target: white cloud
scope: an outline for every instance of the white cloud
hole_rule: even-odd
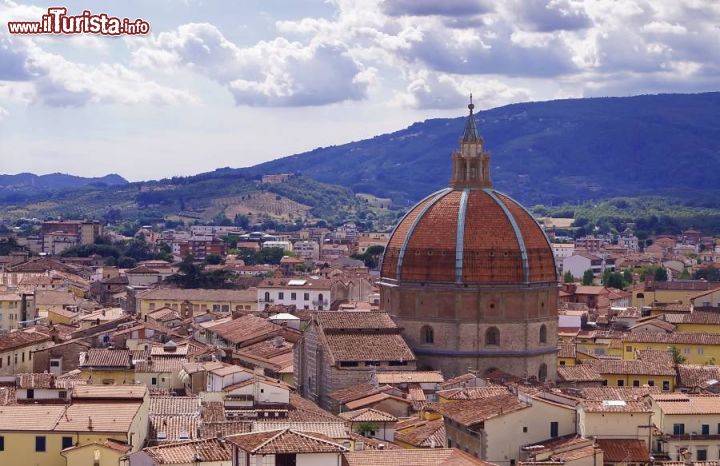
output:
[[[347,100],[358,100],[364,98],[369,83],[367,69],[359,64],[348,52],[347,46],[339,40],[329,41],[315,39],[306,44],[281,37],[268,41],[261,41],[251,47],[242,48],[227,39],[215,26],[205,23],[194,23],[181,26],[174,31],[161,33],[155,38],[137,44],[133,53],[133,63],[142,66],[164,67],[169,65],[186,66],[225,85],[232,94],[237,105],[266,106],[298,106],[321,105]]]
[[[422,109],[461,108],[468,103],[469,94],[472,93],[474,101],[479,108],[490,108],[501,105],[529,99],[529,90],[522,88],[513,88],[495,79],[480,79],[461,76],[430,72],[424,70],[413,74],[405,92],[398,95],[396,103]]]
[[[9,113],[9,112],[4,108],[0,106],[0,121],[1,121],[10,114]]]
[[[119,63],[78,63],[68,60],[62,54],[48,52],[44,47],[51,44],[74,47],[84,50],[103,50],[107,47],[102,41],[110,39],[91,36],[56,37],[52,36],[13,36],[2,29],[0,33],[0,83],[7,82],[3,94],[19,101],[35,102],[51,106],[80,106],[93,103],[114,103],[130,105],[143,103],[158,104],[172,104],[195,101],[188,92],[163,86]],[[22,5],[6,0],[0,0],[0,17],[9,20],[39,20],[45,10],[37,7]]]

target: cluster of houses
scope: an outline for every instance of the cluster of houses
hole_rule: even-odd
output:
[[[0,258],[0,464],[68,466],[202,465],[206,466],[375,465],[623,465],[705,465],[720,460],[720,284],[697,280],[644,281],[625,290],[568,283],[559,285],[557,380],[523,379],[496,369],[481,373],[471,371],[454,377],[421,366],[394,320],[380,309],[376,274],[348,255],[388,241],[384,234],[363,234],[348,225],[334,231],[307,231],[285,236],[239,232],[240,243],[252,248],[275,247],[294,252],[277,265],[249,266],[206,243],[206,254],[226,255],[223,266],[249,281],[233,289],[181,289],[168,286],[164,280],[178,271],[178,263],[149,259],[130,269],[103,266],[96,259],[15,253]],[[608,265],[613,245],[599,238],[585,238],[578,244]],[[700,248],[705,239],[689,235],[671,246],[659,237],[653,246],[664,247],[659,264],[691,240]],[[233,227],[196,227],[188,238],[210,237],[214,241],[234,232]],[[624,256],[653,254],[652,245],[639,252],[636,238],[626,235]],[[79,223],[79,236],[94,235],[93,224]],[[149,230],[143,237],[154,242],[158,235]],[[179,259],[186,249],[172,245]]]

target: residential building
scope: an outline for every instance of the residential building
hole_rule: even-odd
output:
[[[137,315],[142,318],[146,314],[164,307],[179,311],[183,318],[200,315],[210,311],[215,312],[229,313],[233,311],[257,311],[257,290],[253,288],[245,290],[217,289],[193,289],[157,288],[138,292],[135,297]]]
[[[51,255],[58,255],[71,246],[93,244],[96,238],[103,235],[103,226],[98,222],[94,222],[74,220],[67,220],[63,221],[46,221],[42,223],[41,228],[42,251]]]
[[[659,432],[653,443],[653,450],[657,456],[666,456],[672,461],[720,461],[720,396],[704,395],[692,395],[680,393],[671,394],[650,394],[649,398],[654,415],[653,421]]]
[[[129,455],[129,466],[206,466],[232,466],[232,448],[229,442],[218,438],[210,438],[148,447]]]
[[[128,452],[138,451],[147,439],[148,419],[147,389],[143,387],[99,387],[79,386],[71,404],[25,404],[0,407],[0,435],[3,447],[0,451],[0,463],[16,466],[66,466],[67,449],[95,443],[103,444],[109,440],[113,440],[126,447]]]
[[[575,250],[575,245],[571,243],[552,243],[552,247],[556,265],[558,266],[558,271],[560,274],[564,274],[563,263],[564,259],[570,257],[574,254]]]
[[[572,255],[564,258],[562,267],[563,273],[569,272],[577,279],[582,278],[586,270],[591,270],[595,276],[602,275],[605,270],[615,271],[615,259],[611,257],[606,257],[584,252],[576,252]]]
[[[445,420],[447,447],[457,448],[485,461],[495,464],[509,466],[515,464],[520,458],[521,447],[527,445],[575,433],[576,414],[574,405],[563,404],[567,401],[560,397],[547,399],[510,393],[498,394],[491,390],[486,397],[476,399],[443,403],[438,408]]]
[[[400,334],[400,330],[388,315],[382,312],[342,311],[318,312],[313,315],[310,325],[305,331],[300,341],[296,343],[294,356],[295,386],[299,394],[318,404],[325,409],[331,409],[330,393],[336,390],[370,382],[375,372],[386,371],[415,370],[415,357]]]
[[[294,305],[297,309],[316,310],[329,310],[334,300],[334,291],[338,286],[333,280],[307,277],[288,279],[279,279],[275,278],[265,280],[257,285],[257,308],[261,309],[270,304],[275,305],[279,304],[287,306]]]
[[[31,330],[16,330],[14,331],[0,335],[0,375],[11,375],[21,373],[33,372],[33,352],[50,347],[54,344],[50,335]]]
[[[322,466],[336,466],[342,463],[342,453],[349,450],[341,445],[328,440],[326,436],[287,429],[272,431],[241,434],[225,437],[233,449],[233,466],[253,466],[261,463],[265,466],[305,465]]]
[[[301,240],[297,241],[293,244],[294,253],[299,257],[306,260],[319,260],[320,245],[315,241],[309,240]]]

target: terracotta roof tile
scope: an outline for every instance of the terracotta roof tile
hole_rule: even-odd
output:
[[[340,453],[348,450],[342,446],[335,443],[330,439],[319,434],[301,432],[287,429],[282,430],[242,434],[226,437],[226,440],[252,455],[284,454],[299,453]]]
[[[378,466],[494,466],[494,464],[477,459],[459,450],[452,448],[425,448],[423,449],[368,450],[348,452],[343,455],[347,466],[365,466],[369,465]]]
[[[688,388],[705,388],[711,383],[717,383],[720,379],[720,366],[695,365],[687,364],[679,364],[677,367],[680,386]]]
[[[351,329],[382,329],[389,328],[394,329],[398,327],[386,312],[367,311],[330,311],[328,312],[318,312],[314,313],[315,319],[322,328],[326,330],[333,329],[340,329],[344,330]]]
[[[376,334],[330,334],[325,336],[330,351],[335,361],[394,361],[398,360],[409,361],[414,361],[416,358],[401,335]]]
[[[198,460],[205,462],[229,462],[232,458],[232,448],[229,443],[219,439],[209,439],[164,445],[146,448],[143,451],[147,454],[158,464],[190,464]]]
[[[218,335],[224,339],[234,344],[238,344],[253,339],[267,335],[267,337],[282,330],[282,327],[273,323],[266,319],[252,315],[246,315],[241,317],[209,327],[208,330]]]
[[[612,463],[646,463],[650,461],[650,454],[644,440],[634,439],[596,439],[596,443],[604,451],[604,461]]]
[[[666,414],[698,415],[701,414],[720,414],[720,396],[708,395],[698,395],[676,394],[672,397],[665,397],[661,394],[659,395],[651,395],[656,405]]]
[[[661,393],[660,387],[617,387],[603,386],[601,387],[585,387],[580,390],[580,396],[585,399],[598,401],[607,400],[641,401],[647,395],[653,393]]]
[[[30,332],[17,330],[4,334],[0,335],[0,352],[2,352],[17,348],[38,344],[51,339],[49,335],[37,332]]]
[[[459,401],[451,403],[444,403],[439,406],[439,411],[443,416],[461,424],[470,427],[488,419],[529,407],[530,405],[518,399],[517,395],[509,394],[504,394],[477,400]]]
[[[561,366],[557,368],[557,373],[558,379],[568,383],[577,382],[600,382],[604,380],[600,373],[591,366],[587,364],[580,364],[582,365],[568,366]]]
[[[362,408],[362,409],[351,411],[347,411],[339,414],[339,417],[351,422],[396,422],[398,419],[394,416],[390,414],[370,408]]]
[[[200,413],[200,398],[192,396],[150,396],[149,413],[155,415],[192,415]]]
[[[102,349],[92,348],[87,351],[82,367],[95,367],[130,368],[132,365],[131,358],[131,354],[129,350],[113,349]]]
[[[592,413],[648,413],[652,412],[649,405],[642,401],[610,400],[584,400],[581,404],[585,412]]]
[[[423,421],[409,428],[401,430],[396,429],[394,439],[419,448],[437,448],[446,444],[446,440],[445,427],[443,419],[438,419],[433,421]]]

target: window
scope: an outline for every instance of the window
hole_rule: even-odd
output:
[[[485,342],[486,346],[498,346],[500,341],[500,335],[499,330],[495,327],[491,327],[486,330],[485,335]]]
[[[563,360],[562,359],[559,363],[560,366],[562,367],[566,365],[566,362]]]
[[[539,335],[539,341],[542,345],[543,344],[547,343],[547,328],[545,324],[544,324],[540,326]]]
[[[421,342],[425,344],[433,344],[434,342],[434,332],[432,327],[430,326],[426,325],[421,328]]]
[[[269,302],[270,300],[270,294],[269,292],[265,292],[264,295],[264,300],[265,302]]]
[[[58,393],[58,398],[62,399],[66,399],[67,397],[67,391],[65,390],[60,390]]]
[[[547,364],[543,363],[539,366],[538,373],[538,379],[540,382],[544,382],[546,380],[547,376]]]
[[[27,399],[34,399],[34,389],[27,389],[26,391]]]
[[[682,435],[685,433],[684,428],[684,424],[680,423],[677,423],[673,424],[673,435]]]
[[[56,359],[50,361],[50,367],[60,367],[60,361]]]
[[[710,433],[710,426],[706,424],[702,424],[701,429],[702,435],[709,435]]]
[[[278,292],[278,299],[283,300],[284,298],[284,292]]]
[[[662,386],[663,391],[670,391],[670,381],[663,381],[663,388]]]
[[[551,438],[555,438],[559,436],[559,423],[556,421],[552,421],[550,424],[550,436]]]
[[[651,387],[655,386],[655,381],[653,380],[649,380],[648,383],[649,386]]]
[[[706,461],[707,459],[707,449],[697,449],[696,452],[696,460],[699,461]]]
[[[62,437],[62,450],[69,448],[73,446],[73,438],[71,437],[64,437],[66,436]]]
[[[304,293],[304,299],[305,301],[309,301],[310,299],[310,294],[308,293]]]
[[[297,296],[295,292],[292,292],[291,294],[291,298],[292,300],[296,300],[297,298]]]
[[[528,428],[529,427],[525,426],[523,428],[523,433],[527,433],[528,432]]]
[[[24,351],[21,355],[21,362],[23,362],[24,364],[25,360],[25,353]]]
[[[0,451],[4,451],[4,436],[0,436]]]
[[[38,452],[45,452],[46,450],[46,437],[44,436],[36,436],[35,439],[35,451]]]
[[[623,387],[624,385],[624,380],[620,379],[618,380],[617,381],[617,386],[619,387]]]
[[[157,385],[157,379],[156,377],[152,377],[151,380],[151,385]]]
[[[638,380],[633,380],[633,387],[640,387],[640,381]]]

